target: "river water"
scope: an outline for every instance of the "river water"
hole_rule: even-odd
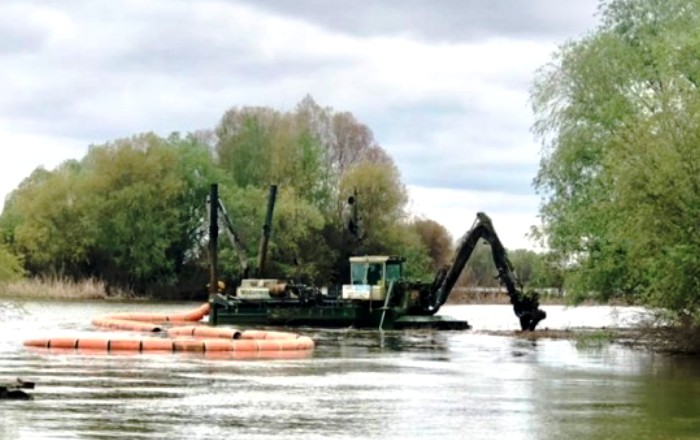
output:
[[[577,344],[573,341],[541,339],[535,342],[512,337],[483,334],[479,330],[506,330],[518,328],[509,306],[446,306],[441,313],[469,320],[475,330],[454,332],[418,331],[393,332],[301,329],[318,343],[311,356],[295,359],[223,359],[191,354],[105,354],[55,353],[24,348],[21,341],[35,337],[95,334],[89,320],[96,315],[126,311],[177,312],[193,309],[197,304],[119,304],[100,302],[45,302],[0,300],[0,383],[19,377],[36,381],[33,401],[0,401],[0,439],[30,438],[167,439],[193,438],[290,439],[692,439],[700,438],[700,360],[665,356],[614,345]],[[624,326],[638,318],[639,309],[600,307],[563,308],[549,305],[542,327],[563,328],[585,325]]]

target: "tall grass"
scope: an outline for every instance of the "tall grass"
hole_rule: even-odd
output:
[[[21,280],[4,283],[0,283],[0,297],[11,298],[36,299],[124,299],[134,296],[127,292],[112,292],[108,297],[106,293],[106,287],[104,282],[94,279],[90,279],[79,281],[75,281],[63,278],[26,278]]]

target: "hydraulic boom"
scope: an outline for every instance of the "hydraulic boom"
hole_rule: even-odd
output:
[[[490,244],[494,264],[498,271],[498,277],[505,286],[515,313],[519,319],[522,330],[534,330],[539,322],[546,318],[546,313],[539,308],[538,296],[536,292],[525,295],[518,289],[512,265],[489,217],[484,212],[479,212],[473,226],[465,235],[460,242],[450,265],[437,273],[432,285],[424,299],[426,313],[433,314],[446,302],[458,278],[469,259],[479,240],[483,238]]]

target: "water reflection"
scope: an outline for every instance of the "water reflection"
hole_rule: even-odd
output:
[[[527,340],[481,334],[472,331],[442,332],[419,330],[396,332],[304,329],[318,344],[310,357],[295,359],[241,359],[192,353],[125,355],[27,350],[21,344],[23,339],[67,332],[92,332],[89,322],[91,316],[133,310],[138,306],[127,304],[35,302],[1,302],[0,311],[4,329],[0,334],[0,379],[22,377],[37,380],[34,402],[0,402],[3,419],[0,429],[0,438],[215,438],[238,436],[245,438],[393,439],[416,438],[524,439],[699,438],[700,432],[700,365],[696,359],[670,358],[611,345],[584,348],[565,340]],[[463,315],[472,322],[493,323],[512,318],[510,307],[471,309],[467,306],[449,309],[453,316]],[[157,311],[190,310],[192,304],[166,305],[137,305]],[[584,311],[577,310],[575,317],[555,316],[550,323],[571,321]],[[608,312],[599,308],[595,313],[598,320]]]

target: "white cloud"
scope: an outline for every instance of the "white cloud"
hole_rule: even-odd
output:
[[[538,200],[534,195],[516,195],[499,192],[427,188],[410,185],[408,187],[411,200],[410,211],[413,215],[433,219],[444,225],[452,235],[454,240],[458,240],[469,230],[475,219],[477,212],[484,212],[490,217],[502,243],[507,248],[512,250],[522,248],[534,249],[538,246],[527,237],[532,225],[538,224],[536,212]]]
[[[3,153],[0,197],[13,189],[37,166],[53,167],[65,159],[82,157],[89,145],[150,130],[165,134],[213,127],[226,109],[234,106],[259,105],[289,110],[308,92],[321,104],[352,112],[375,132],[376,138],[397,163],[419,209],[460,236],[479,209],[491,214],[508,248],[526,246],[523,235],[535,220],[538,202],[529,184],[537,168],[539,149],[528,132],[532,121],[527,99],[533,71],[548,60],[551,53],[563,40],[562,31],[580,22],[575,34],[591,23],[597,1],[578,2],[576,7],[561,8],[552,0],[534,0],[519,10],[500,0],[486,8],[477,1],[424,5],[410,0],[400,8],[389,2],[375,4],[375,15],[362,12],[355,2],[342,2],[342,11],[302,0],[290,9],[276,2],[162,0],[111,2],[95,0],[58,3],[9,1],[0,5],[0,79],[4,86],[0,106],[0,143]]]
[[[79,159],[86,153],[87,147],[84,143],[76,140],[14,132],[0,127],[0,151],[2,151],[2,160],[0,160],[0,193],[3,205],[6,196],[17,187],[22,180],[30,175],[36,168],[41,167],[51,169],[68,159]]]

